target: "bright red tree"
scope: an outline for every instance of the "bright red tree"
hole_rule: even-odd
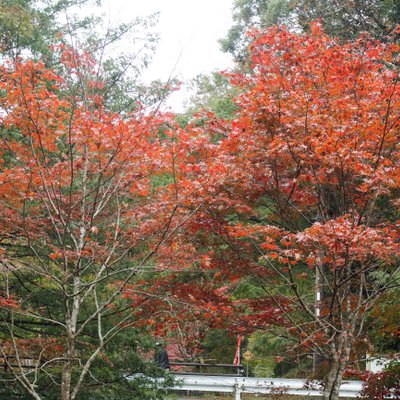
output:
[[[6,330],[1,349],[5,362],[20,386],[34,398],[41,399],[43,386],[37,384],[36,376],[50,376],[60,385],[62,400],[74,399],[93,380],[93,367],[99,359],[107,359],[106,348],[123,330],[144,328],[158,336],[174,330],[180,335],[182,351],[193,356],[198,354],[206,331],[227,321],[232,309],[227,294],[221,288],[225,281],[220,272],[209,272],[211,260],[207,229],[221,230],[228,239],[228,230],[210,214],[225,207],[227,194],[224,188],[230,176],[229,166],[219,157],[220,147],[218,142],[225,124],[214,120],[206,130],[194,124],[183,130],[175,121],[173,115],[149,114],[139,108],[134,114],[122,116],[108,112],[104,107],[101,95],[102,83],[97,80],[93,59],[87,54],[80,55],[68,48],[59,48],[68,80],[32,61],[6,65],[1,68],[1,152],[4,158],[0,170],[0,220],[2,224],[3,301],[10,311],[2,320]],[[27,323],[39,326],[40,331],[30,333],[26,340],[19,339]],[[27,358],[34,360],[34,374],[23,364]],[[33,292],[34,301],[21,299]],[[7,324],[17,318],[18,324]]]
[[[0,98],[1,141],[0,192],[2,307],[1,322],[4,334],[0,347],[4,362],[14,381],[34,398],[40,399],[50,387],[40,384],[42,377],[51,377],[49,384],[60,388],[60,398],[66,400],[75,399],[83,388],[94,379],[92,368],[100,359],[106,359],[105,348],[128,326],[140,326],[138,310],[128,306],[122,294],[131,283],[149,270],[168,269],[171,253],[176,259],[188,251],[179,245],[179,231],[205,203],[209,182],[187,163],[183,171],[177,170],[175,159],[189,146],[200,149],[208,138],[191,138],[182,130],[177,130],[171,116],[148,114],[139,108],[134,114],[121,116],[106,111],[99,93],[102,83],[97,81],[93,61],[88,54],[80,55],[69,49],[62,49],[64,66],[68,73],[68,82],[39,63],[18,61],[1,67]],[[79,95],[70,89],[70,82],[79,89]],[[38,328],[26,333],[27,325]]]
[[[364,337],[366,317],[382,293],[399,284],[398,277],[399,232],[398,219],[400,172],[399,132],[400,128],[400,95],[397,45],[374,42],[367,37],[343,45],[325,35],[318,24],[314,24],[310,34],[300,35],[289,32],[285,27],[277,27],[265,32],[255,32],[252,47],[252,72],[247,75],[232,74],[232,82],[243,90],[237,101],[240,110],[221,144],[221,153],[229,164],[231,192],[229,203],[251,207],[251,223],[243,210],[242,221],[231,226],[231,237],[253,248],[253,255],[248,261],[272,273],[264,286],[268,293],[269,307],[275,306],[275,318],[260,318],[260,310],[252,314],[257,320],[254,327],[269,326],[273,331],[290,336],[295,343],[293,349],[319,354],[328,364],[325,379],[324,399],[336,399],[345,368],[349,364],[352,347],[357,340]]]

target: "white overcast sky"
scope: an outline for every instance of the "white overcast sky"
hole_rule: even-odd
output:
[[[105,12],[110,14],[110,18],[112,22],[132,19],[136,16],[145,16],[159,11],[159,21],[155,30],[160,34],[160,40],[154,57],[150,66],[143,77],[146,81],[154,79],[167,80],[171,75],[176,76],[182,81],[186,81],[201,73],[206,73],[215,70],[223,70],[232,66],[231,56],[221,52],[218,40],[225,36],[232,23],[231,17],[233,0],[106,0],[103,7]],[[175,112],[183,111],[183,101],[189,96],[184,86],[180,92],[173,94],[168,103]]]

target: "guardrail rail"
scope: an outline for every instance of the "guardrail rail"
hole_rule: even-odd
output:
[[[264,394],[282,394],[311,396],[322,396],[322,389],[317,382],[312,382],[302,379],[261,378],[247,377],[240,377],[217,375],[197,375],[172,372],[177,381],[177,385],[171,390],[182,391],[189,391],[212,392],[231,393],[235,393],[235,400],[241,400],[241,393]],[[355,398],[360,393],[363,383],[360,381],[346,381],[342,383],[340,390],[340,397]]]

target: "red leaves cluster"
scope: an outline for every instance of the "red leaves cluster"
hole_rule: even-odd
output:
[[[20,307],[20,303],[16,300],[15,300],[14,296],[4,296],[4,295],[0,293],[0,309],[17,309]]]
[[[391,397],[395,398],[400,395],[400,382],[399,377],[400,369],[400,365],[398,361],[394,360],[389,364],[389,366],[382,371],[376,373],[355,371],[349,370],[344,374],[349,377],[361,379],[364,383],[363,387],[359,396],[360,399],[365,400],[383,400]]]
[[[10,364],[16,367],[18,366],[18,361],[25,365],[30,362],[30,365],[37,365],[39,366],[55,357],[55,358],[59,357],[60,353],[63,349],[63,344],[61,340],[53,338],[33,338],[25,339],[17,338],[14,343],[11,341],[2,341],[2,351],[1,356],[6,355]]]
[[[310,35],[305,36],[294,34],[281,27],[266,32],[256,32],[252,47],[254,68],[254,73],[249,76],[233,75],[231,80],[245,91],[237,100],[241,109],[239,117],[233,124],[233,131],[226,143],[227,149],[239,153],[236,161],[244,172],[243,183],[255,189],[263,190],[271,196],[283,195],[303,208],[321,203],[321,188],[325,185],[331,185],[338,193],[338,200],[342,213],[348,212],[351,206],[363,207],[370,198],[387,192],[399,183],[397,137],[400,122],[398,116],[400,93],[398,86],[398,69],[389,65],[397,60],[397,46],[382,44],[363,39],[347,45],[340,45],[325,35],[316,23]]]
[[[156,335],[167,337],[169,341],[174,343],[179,350],[181,357],[194,359],[200,355],[205,337],[211,328],[229,328],[233,316],[234,310],[225,288],[221,288],[208,280],[206,285],[203,277],[194,271],[192,275],[165,273],[148,282],[140,282],[136,285],[130,286],[124,291],[124,296],[135,310],[136,325],[146,326]]]
[[[365,265],[372,260],[390,263],[394,262],[400,250],[399,245],[395,240],[397,232],[387,228],[370,227],[357,224],[357,220],[348,215],[329,221],[324,224],[316,223],[302,232],[286,235],[280,242],[289,245],[290,249],[284,249],[280,251],[281,256],[291,260],[292,263],[304,262],[305,259],[311,268],[317,264],[328,266],[332,270],[349,266],[356,262]]]

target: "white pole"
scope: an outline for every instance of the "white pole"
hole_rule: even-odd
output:
[[[235,385],[235,400],[241,400],[241,391],[238,385]]]

